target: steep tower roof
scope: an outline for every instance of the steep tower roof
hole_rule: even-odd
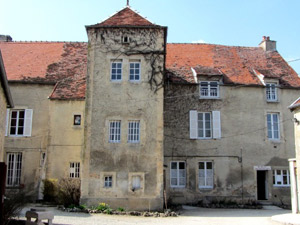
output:
[[[123,9],[119,11],[115,14],[102,22],[99,23],[94,25],[88,26],[86,27],[88,28],[107,27],[116,27],[114,26],[123,27],[131,26],[144,27],[161,27],[159,26],[154,24],[149,21],[145,18],[140,15],[136,12],[132,10],[132,9],[128,6]]]

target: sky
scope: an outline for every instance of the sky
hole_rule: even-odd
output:
[[[258,46],[263,36],[270,36],[271,40],[277,41],[277,50],[300,75],[300,0],[294,0],[130,0],[131,7],[152,22],[159,25],[168,26],[168,43],[205,43],[235,46],[246,46],[253,47]],[[9,35],[16,41],[87,41],[85,26],[95,24],[106,19],[126,6],[126,0],[0,0],[0,34]]]

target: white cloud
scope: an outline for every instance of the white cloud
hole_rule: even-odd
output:
[[[206,41],[199,39],[201,40],[193,41],[191,42],[193,43],[206,43]]]

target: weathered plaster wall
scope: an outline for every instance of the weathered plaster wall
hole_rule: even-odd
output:
[[[124,207],[128,209],[154,209],[162,207],[163,167],[163,89],[154,84],[162,81],[162,74],[158,69],[163,69],[164,57],[164,31],[160,29],[135,29],[105,29],[96,31],[92,30],[88,31],[89,42],[88,71],[86,101],[86,122],[85,127],[84,176],[82,180],[82,201],[91,204],[97,204],[101,201],[108,203],[114,207]],[[127,142],[128,120],[140,120],[140,143],[132,144]],[[109,143],[109,120],[121,120],[121,143]],[[110,69],[111,61],[116,59],[123,60],[122,81],[113,83],[110,79]],[[137,82],[129,82],[129,61],[131,60],[141,60],[141,80]],[[130,187],[131,183],[131,177],[135,172],[142,177],[142,189],[133,192]],[[116,184],[110,189],[105,189],[103,185],[103,176],[108,173],[112,174]],[[127,35],[132,38],[131,44],[121,44],[122,35]],[[152,70],[151,63],[157,72],[151,80]]]
[[[48,143],[49,123],[49,102],[48,97],[51,93],[53,89],[53,85],[22,84],[10,83],[10,88],[15,107],[14,109],[33,109],[32,128],[32,133],[31,137],[13,137],[7,136],[5,139],[5,149],[6,153],[11,152],[11,153],[18,152],[22,152],[22,161],[21,184],[24,184],[25,190],[33,192],[37,195],[38,188],[40,184],[42,168],[41,165],[41,159],[42,153],[46,151]]]
[[[3,88],[0,82],[0,132],[0,162],[2,162],[4,158],[4,139],[5,131],[6,117],[6,113],[7,103]]]
[[[70,167],[70,162],[80,162],[80,166],[82,166],[81,154],[82,150],[83,143],[84,121],[84,101],[51,100],[49,110],[49,146],[47,152],[47,167],[46,178],[57,179],[69,177]],[[74,115],[81,115],[81,125],[74,125]]]
[[[166,171],[166,182],[168,193],[168,198],[175,202],[192,202],[211,197],[227,197],[246,200],[251,199],[257,199],[256,171],[253,166],[269,166],[273,169],[288,169],[288,158],[294,157],[294,141],[292,115],[287,108],[299,94],[298,90],[280,89],[278,93],[280,101],[276,103],[267,103],[265,97],[265,88],[256,87],[220,86],[220,99],[211,99],[207,100],[199,99],[199,87],[195,85],[177,85],[167,84],[165,90],[165,97],[182,96],[174,98],[166,98],[164,106],[165,110],[164,114],[165,130],[164,150]],[[202,112],[221,111],[221,127],[222,139],[191,140],[189,136],[189,110],[196,110]],[[187,188],[170,188],[170,161],[186,161],[187,167]],[[214,188],[205,190],[198,188],[198,161],[213,161],[214,168]],[[272,171],[267,171],[268,191],[268,199],[277,203],[281,201],[290,205],[290,191],[288,186],[283,188],[273,187]],[[267,129],[266,116],[267,112],[280,112],[280,141],[270,141],[267,137]]]

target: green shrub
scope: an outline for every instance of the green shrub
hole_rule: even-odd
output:
[[[120,207],[117,209],[117,211],[122,212],[126,211],[125,210],[124,208]]]
[[[44,201],[56,203],[57,201],[58,190],[57,181],[56,179],[47,179],[43,181],[44,183],[43,196],[44,194]]]

